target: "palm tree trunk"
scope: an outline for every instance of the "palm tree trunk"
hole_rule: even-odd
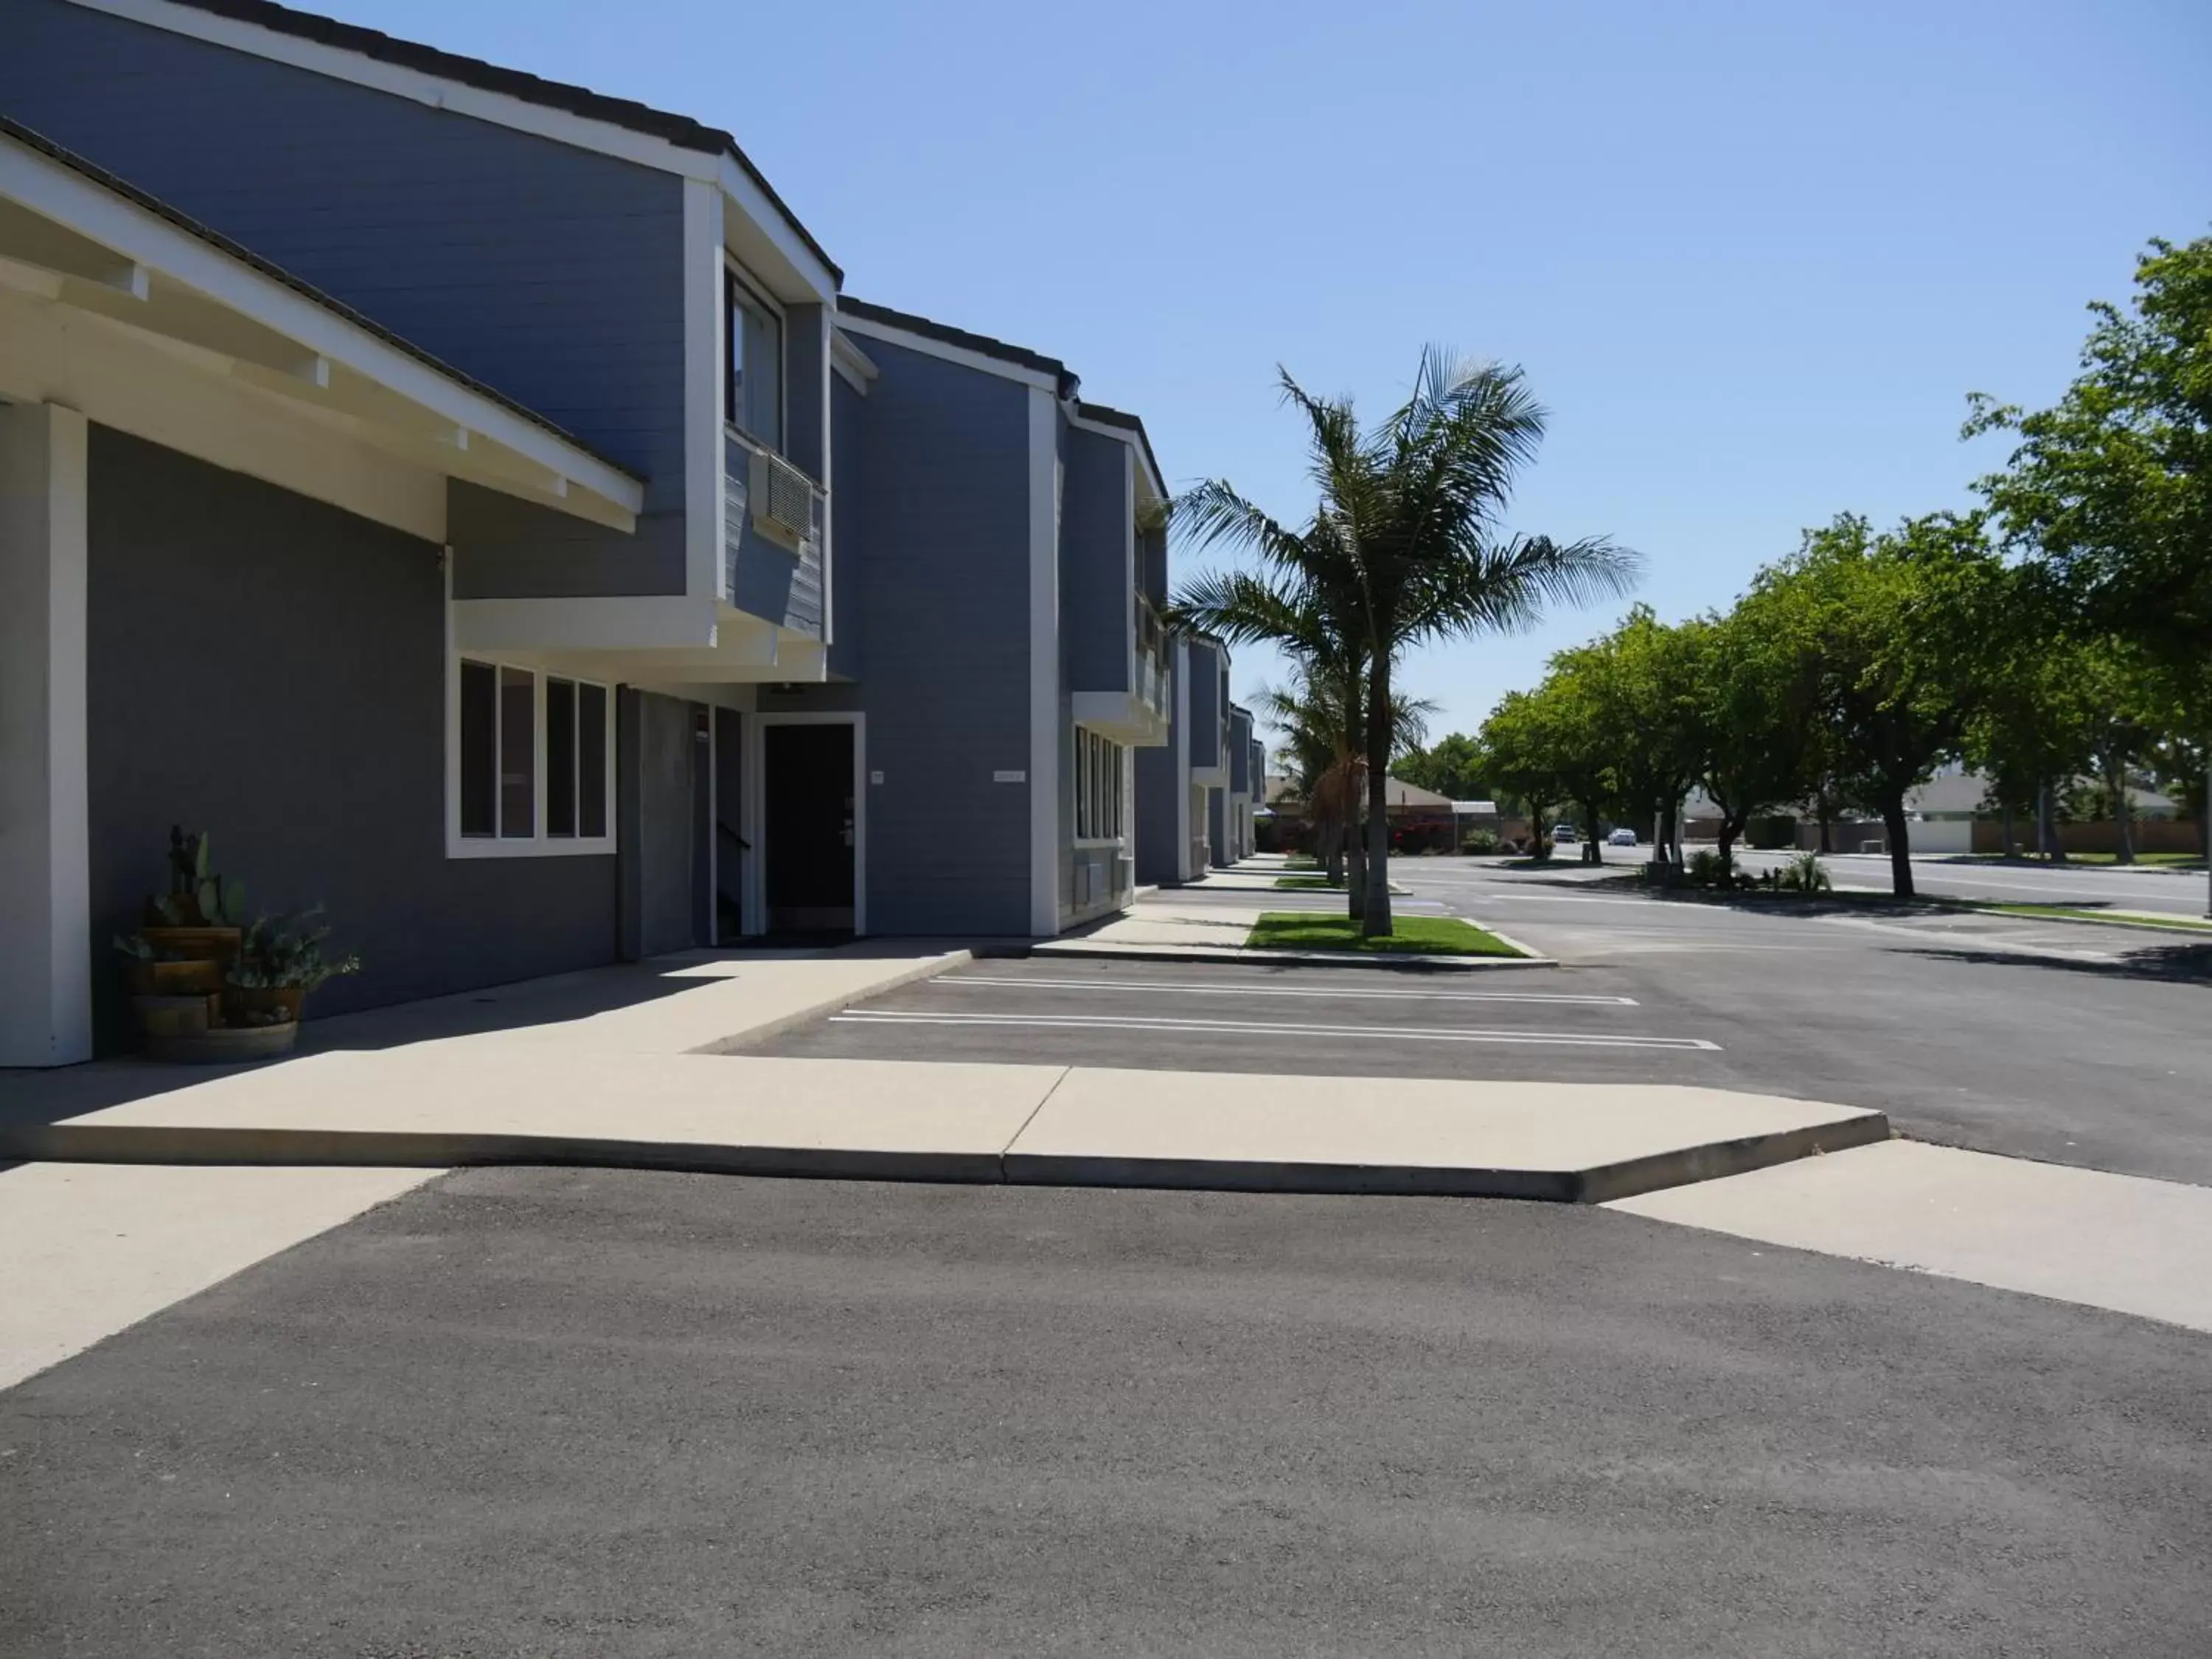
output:
[[[1367,779],[1369,798],[1367,899],[1361,930],[1363,937],[1385,937],[1393,932],[1388,872],[1388,781],[1392,744],[1391,716],[1390,653],[1386,647],[1376,650],[1370,666],[1368,706],[1365,710]]]
[[[1357,921],[1364,916],[1368,896],[1366,880],[1368,850],[1362,838],[1361,826],[1355,823],[1347,828],[1346,838],[1347,866],[1346,883],[1348,917]]]

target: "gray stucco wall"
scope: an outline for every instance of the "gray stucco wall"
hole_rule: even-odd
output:
[[[55,0],[6,0],[0,110],[169,202],[565,427],[647,480],[647,512],[634,538],[487,492],[455,489],[456,592],[462,598],[683,592],[682,206],[676,177]]]
[[[1073,691],[1130,690],[1132,591],[1135,576],[1130,567],[1127,445],[1076,428],[1062,427],[1063,459],[1066,468],[1061,516],[1061,633],[1065,682]]]
[[[994,772],[1030,770],[1028,390],[1021,385],[870,337],[865,347],[880,374],[836,428],[846,441],[857,437],[865,465],[834,456],[838,602],[857,607],[859,649],[840,651],[841,669],[860,683],[762,690],[763,712],[852,708],[866,712],[866,768],[884,776],[867,787],[868,909],[872,933],[1024,935],[1029,932],[1029,786],[994,782]]]
[[[1232,861],[1234,856],[1230,838],[1227,805],[1229,792],[1218,787],[1207,789],[1207,833],[1209,861],[1215,865],[1225,865]]]
[[[95,425],[90,436],[88,710],[92,915],[100,1047],[118,1047],[127,1012],[111,939],[137,926],[146,895],[164,890],[169,825],[210,831],[216,866],[244,884],[249,912],[327,904],[334,947],[359,951],[365,970],[317,991],[311,1012],[325,1014],[605,963],[616,951],[615,861],[611,856],[449,860],[445,851],[443,580],[435,546],[270,485]]]

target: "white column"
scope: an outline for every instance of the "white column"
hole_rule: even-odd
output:
[[[0,405],[0,1066],[42,1066],[80,1062],[91,1056],[91,962],[86,718],[87,425],[82,414],[50,404]]]

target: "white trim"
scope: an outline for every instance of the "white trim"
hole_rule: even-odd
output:
[[[92,1058],[92,969],[87,714],[87,421],[75,410],[38,404],[0,408],[0,1066],[50,1066]]]
[[[333,364],[359,375],[424,410],[458,434],[477,435],[544,472],[539,488],[509,487],[550,505],[564,506],[566,484],[580,485],[628,516],[642,510],[645,492],[639,480],[393,345],[375,333],[52,158],[11,141],[0,141],[0,195],[153,272],[151,295],[178,285],[192,290],[297,348],[296,373],[276,375],[304,398],[328,390]],[[117,296],[113,302],[134,308],[150,303]],[[472,448],[463,437],[453,446],[458,454]],[[478,469],[463,467],[458,475],[477,479]],[[149,330],[161,325],[149,313],[143,320]]]
[[[685,562],[685,592],[693,598],[726,598],[724,399],[726,349],[723,276],[726,261],[720,191],[711,185],[688,179],[684,185],[683,255]]]
[[[1084,431],[1116,440],[1128,449],[1137,466],[1141,468],[1156,498],[1164,501],[1170,497],[1163,482],[1154,467],[1137,432],[1116,425],[1089,419],[1071,411],[1068,417],[1071,425]]]
[[[823,500],[820,559],[821,611],[819,632],[826,678],[828,650],[835,641],[835,517],[836,498],[833,477],[835,455],[834,362],[836,333],[833,308],[824,305],[817,316],[820,374],[818,392],[821,427],[821,489]]]
[[[740,935],[757,937],[767,931],[765,884],[768,850],[763,818],[765,730],[769,726],[848,724],[853,727],[854,808],[854,933],[857,938],[867,934],[867,811],[866,716],[863,711],[811,711],[783,713],[755,713],[741,717],[742,834],[750,846],[742,890]]]
[[[1193,873],[1188,867],[1191,842],[1190,794],[1194,781],[1189,774],[1189,649],[1188,641],[1178,635],[1173,637],[1171,666],[1174,685],[1175,707],[1172,733],[1171,769],[1176,796],[1176,817],[1177,831],[1175,866],[1182,879],[1189,879]]]
[[[1060,384],[1056,376],[893,325],[842,311],[837,313],[838,327],[847,331],[884,341],[925,355],[1045,391],[1056,398]]]
[[[446,658],[446,787],[443,819],[447,860],[611,855],[618,851],[617,685],[612,682],[497,653],[455,648],[449,600]],[[460,666],[464,659],[500,669],[514,669],[532,675],[532,833],[529,837],[465,836],[461,834]],[[558,678],[604,692],[605,834],[599,836],[556,836],[548,833],[547,696],[549,679]],[[443,561],[450,593],[452,558],[448,549]],[[581,771],[578,771],[578,812],[581,808]],[[495,732],[500,729],[501,714],[495,708]]]
[[[1050,937],[1060,932],[1060,688],[1058,550],[1061,467],[1058,443],[1059,407],[1054,390],[1033,385],[1028,396],[1030,564],[1029,571],[1030,739],[1028,792],[1030,795],[1030,927],[1033,936]]]
[[[868,396],[869,386],[881,374],[878,366],[856,346],[842,330],[841,319],[832,313],[830,356],[833,369],[863,397]]]
[[[567,650],[623,651],[672,648],[714,650],[718,638],[717,609],[711,604],[684,594],[454,600],[450,607],[453,648],[484,652],[531,652]]]
[[[711,185],[732,199],[799,278],[832,304],[838,280],[799,234],[788,213],[770,203],[767,192],[726,152],[696,150],[617,125],[486,90],[450,78],[387,63],[354,51],[159,0],[72,0],[82,6],[520,131]]]

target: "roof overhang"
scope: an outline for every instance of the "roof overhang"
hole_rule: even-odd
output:
[[[149,199],[11,132],[0,132],[0,287],[83,314],[168,349],[408,462],[625,532],[632,531],[645,499],[642,481],[500,397]],[[88,407],[87,416],[128,428],[129,419]]]

